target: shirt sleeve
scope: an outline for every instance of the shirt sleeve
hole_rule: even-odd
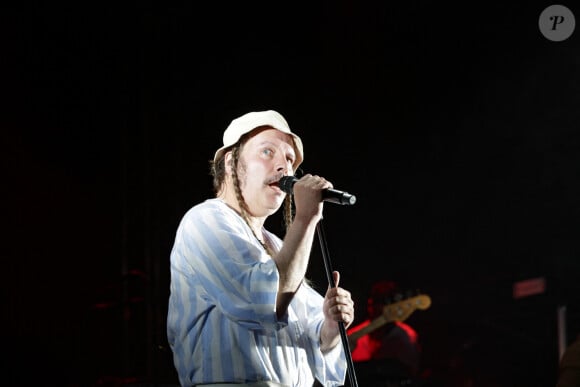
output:
[[[176,241],[172,252],[173,258],[172,262],[176,269],[190,272],[188,276],[183,276],[182,280],[195,282],[199,285],[189,284],[200,292],[196,295],[220,309],[224,316],[250,329],[275,328],[281,326],[276,317],[275,309],[279,278],[275,263],[252,234],[246,223],[230,209],[213,205],[193,207],[183,218],[176,235]]]
[[[305,314],[308,318],[307,329],[307,333],[311,342],[312,354],[311,362],[315,377],[324,387],[339,386],[344,385],[346,374],[346,358],[344,348],[341,342],[329,351],[323,353],[320,348],[320,336],[324,315],[322,309],[323,297],[315,290],[307,285],[303,285],[305,292],[301,295],[300,299],[304,301],[307,310]]]

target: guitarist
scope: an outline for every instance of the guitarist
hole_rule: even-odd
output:
[[[401,296],[397,291],[397,286],[395,282],[386,280],[381,280],[372,285],[367,302],[367,319],[361,323],[352,327],[347,331],[352,358],[362,383],[375,386],[410,386],[418,376],[419,372],[421,348],[418,341],[418,334],[411,326],[402,321],[393,321],[389,320],[354,340],[356,332],[364,328],[368,329],[372,322],[380,321],[385,306],[396,302]]]

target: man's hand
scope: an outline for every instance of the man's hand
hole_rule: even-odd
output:
[[[338,271],[333,271],[333,278],[336,287],[329,287],[324,298],[323,309],[325,320],[322,327],[321,336],[321,350],[325,351],[330,349],[337,345],[340,340],[340,335],[339,322],[344,323],[346,329],[354,320],[354,304],[349,291],[339,287],[340,275]]]

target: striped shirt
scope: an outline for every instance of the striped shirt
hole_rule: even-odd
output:
[[[170,259],[171,278],[167,322],[168,341],[173,352],[174,363],[182,387],[208,383],[273,381],[288,386],[312,387],[315,378],[324,386],[344,386],[346,371],[346,358],[341,344],[324,354],[320,350],[320,330],[324,318],[322,310],[323,296],[304,282],[290,304],[286,315],[278,321],[275,308],[279,277],[275,263],[264,249],[244,220],[221,200],[214,198],[194,206],[183,217],[178,227]],[[274,250],[279,251],[283,242],[275,234],[263,230]]]

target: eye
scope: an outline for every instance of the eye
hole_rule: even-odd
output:
[[[262,151],[263,154],[268,156],[272,156],[273,154],[273,150],[269,148],[264,148]]]

